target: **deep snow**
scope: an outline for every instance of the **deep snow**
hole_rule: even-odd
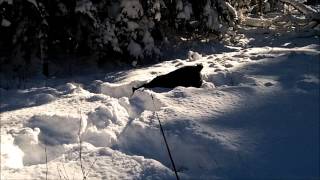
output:
[[[259,179],[281,178],[288,179],[296,178],[305,179],[319,177],[319,56],[319,37],[277,37],[278,39],[267,38],[265,34],[248,34],[249,39],[241,39],[247,45],[243,47],[223,47],[213,44],[197,52],[190,52],[185,54],[186,59],[177,59],[160,63],[149,67],[137,68],[133,70],[116,72],[112,78],[110,73],[104,78],[94,81],[87,77],[77,77],[78,83],[75,79],[65,80],[54,79],[48,81],[49,87],[37,87],[20,90],[1,90],[1,179],[46,179],[46,165],[48,169],[48,179],[82,179],[83,175],[80,168],[79,153],[79,133],[81,140],[82,162],[89,179],[175,179],[159,128],[155,111],[162,122],[181,179]],[[132,88],[149,81],[157,75],[164,74],[184,65],[191,65],[203,63],[202,78],[204,82],[202,88],[178,87],[171,89],[158,88],[138,90],[132,95]]]

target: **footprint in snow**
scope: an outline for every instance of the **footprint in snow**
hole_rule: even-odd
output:
[[[212,63],[212,65],[211,63],[208,67],[212,68],[216,65]]]
[[[269,87],[275,85],[273,83],[269,82],[268,82],[264,84],[264,86]]]
[[[216,64],[214,62],[210,61],[206,63],[209,64],[209,68],[211,65],[212,67]]]
[[[184,65],[182,62],[180,62],[176,64],[175,67],[178,67]]]
[[[232,68],[234,66],[232,64],[228,63],[229,64],[225,64],[224,67],[228,68]]]
[[[250,59],[253,60],[259,60],[269,58],[274,58],[274,56],[268,55],[257,55],[255,56],[251,56]]]
[[[249,56],[243,53],[242,54],[238,54],[231,57],[238,58],[245,58],[249,57]]]

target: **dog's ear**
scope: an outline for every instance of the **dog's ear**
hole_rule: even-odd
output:
[[[139,88],[132,87],[132,95],[131,93],[130,98],[134,95],[135,91]]]
[[[198,69],[201,71],[203,69],[203,65],[200,63],[198,64],[197,64],[196,68],[197,66],[197,70]]]
[[[133,93],[139,88],[134,87],[132,87],[132,91]]]

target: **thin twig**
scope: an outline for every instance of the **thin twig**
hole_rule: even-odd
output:
[[[46,144],[44,148],[45,152],[45,156],[46,168],[46,180],[48,180],[48,162],[47,153],[47,149]]]
[[[59,166],[57,165],[58,172],[61,180],[61,177],[63,176],[63,177],[65,180],[70,180],[66,178],[65,174],[62,172],[62,170],[59,168]],[[61,175],[63,175],[61,176]]]
[[[66,165],[62,164],[65,175],[68,180],[70,180],[68,176],[67,172],[65,168],[65,166]]]
[[[79,158],[81,171],[83,176],[83,180],[86,180],[88,175],[89,175],[90,170],[93,166],[97,160],[97,159],[94,160],[90,166],[87,172],[86,171],[83,163],[82,154],[82,140],[81,136],[82,122],[82,112],[80,107],[80,103],[79,105],[79,109],[78,112],[80,116],[79,129],[78,133],[79,143]],[[78,88],[80,88],[79,86]]]
[[[89,168],[85,176],[85,178],[87,178],[90,172],[90,171],[95,163],[98,159],[96,158],[92,163]]]
[[[78,134],[79,142],[79,155],[80,167],[82,172],[83,178],[83,180],[87,179],[86,178],[85,173],[86,175],[82,160],[82,141],[81,134],[82,122],[82,118],[81,114],[82,114],[81,110],[79,107],[80,120],[79,125],[80,123],[79,128]]]
[[[57,169],[59,177],[60,180],[62,179],[62,178],[61,174],[59,170],[59,166],[57,164]]]

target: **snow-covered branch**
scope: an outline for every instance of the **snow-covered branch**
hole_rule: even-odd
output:
[[[266,28],[271,26],[273,22],[271,22],[273,21],[268,19],[254,18],[250,17],[246,17],[242,20],[242,24],[244,25],[256,27],[262,27]]]
[[[318,12],[314,9],[309,6],[306,5],[302,3],[298,2],[294,0],[279,0],[282,2],[288,4],[292,6],[299,11],[304,14],[309,18],[311,19],[318,20],[319,22],[320,18],[320,13]]]

